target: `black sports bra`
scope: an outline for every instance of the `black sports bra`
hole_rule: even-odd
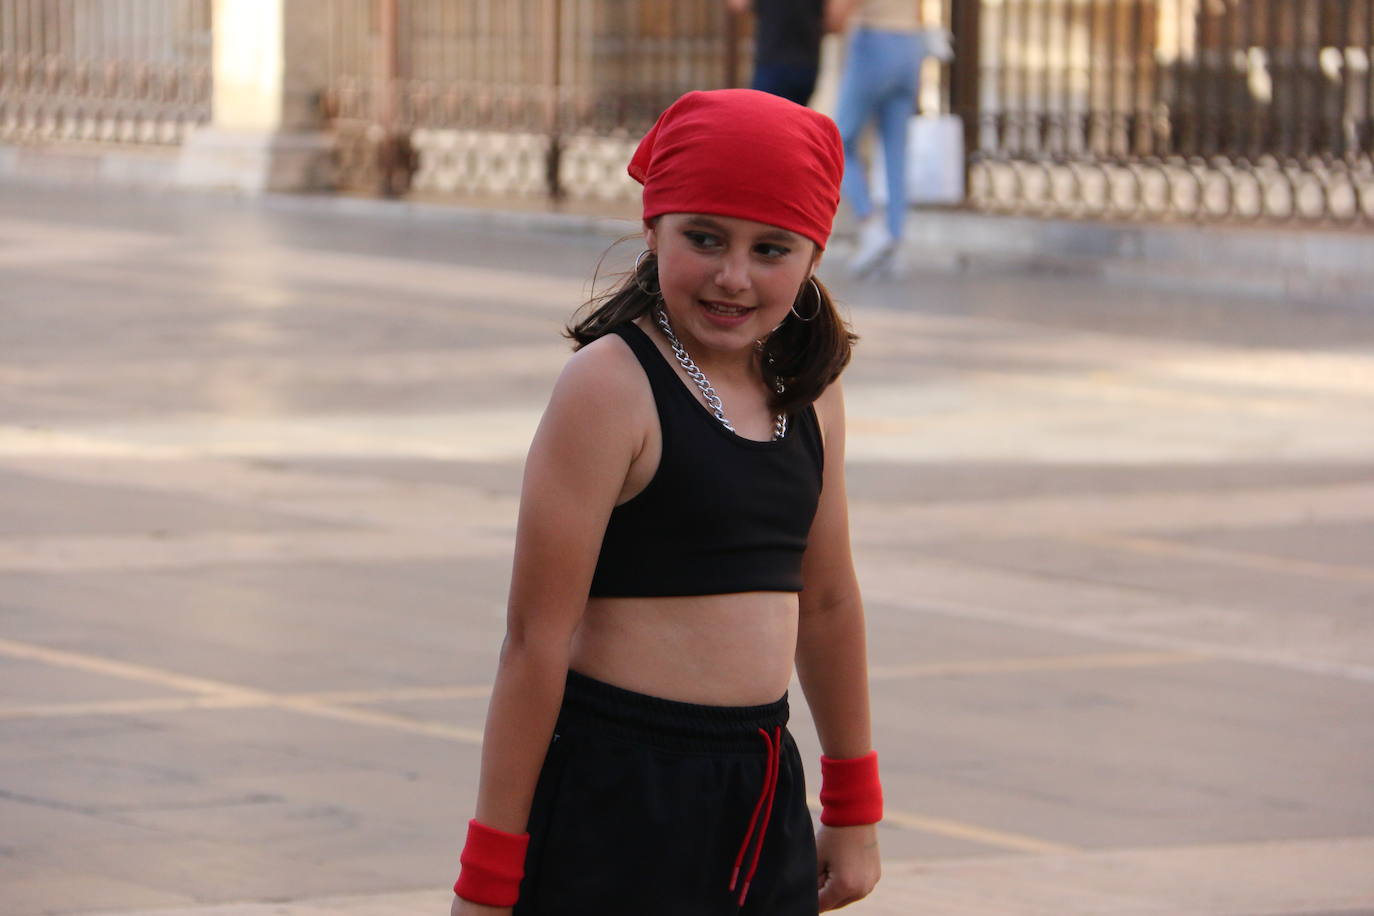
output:
[[[789,428],[783,440],[763,442],[746,439],[726,429],[694,396],[646,334],[631,322],[612,330],[629,344],[647,375],[656,403],[662,437],[661,457],[655,474],[643,491],[611,511],[590,590],[591,597],[635,597],[719,594],[752,591],[801,591],[801,562],[822,488],[823,446],[813,406],[789,418]]]

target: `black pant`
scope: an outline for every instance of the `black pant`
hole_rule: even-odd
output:
[[[787,698],[759,707],[720,707],[678,703],[630,692],[570,671],[563,707],[539,780],[528,827],[531,838],[516,916],[733,916],[815,916],[818,910],[815,842],[799,754],[787,728]],[[743,905],[739,902],[745,878],[754,871]],[[734,890],[729,889],[737,860],[741,862]]]
[[[778,64],[758,63],[755,67],[751,88],[782,97],[801,105],[808,105],[815,88],[818,77],[818,66],[802,64]]]

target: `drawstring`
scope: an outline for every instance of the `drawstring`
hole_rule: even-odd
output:
[[[757,729],[767,748],[767,762],[764,783],[750,819],[746,834],[736,857],[728,890],[734,891],[738,882],[740,869],[754,834],[755,825],[759,826],[757,841],[749,868],[740,891],[737,906],[743,906],[753,878],[756,874],[777,788],[781,757],[781,727],[776,727],[773,736],[761,728]],[[761,825],[759,819],[761,811],[763,816]]]

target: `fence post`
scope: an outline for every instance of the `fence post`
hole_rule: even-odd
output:
[[[739,33],[740,15],[727,8],[723,5],[725,20],[725,39],[726,45],[724,58],[725,68],[725,87],[732,88],[739,86]]]
[[[408,190],[418,162],[411,144],[409,131],[398,128],[398,105],[400,73],[399,58],[399,14],[397,0],[380,0],[377,7],[378,43],[374,57],[374,78],[378,140],[374,149],[377,166],[378,193],[385,197],[398,197]]]
[[[964,187],[963,200],[970,201],[970,164],[979,149],[981,118],[980,79],[981,66],[980,57],[981,10],[982,0],[952,0],[951,17],[951,30],[954,41],[954,59],[951,71],[951,102],[954,113],[961,116],[964,136],[964,161],[963,165]]]
[[[561,126],[561,76],[562,0],[546,0],[548,45],[545,56],[547,67],[545,77],[547,97],[546,120],[549,139],[546,170],[546,184],[550,200],[556,206],[565,197],[560,178],[562,149]]]

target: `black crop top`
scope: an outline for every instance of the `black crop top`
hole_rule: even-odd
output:
[[[823,447],[813,406],[789,418],[789,428],[783,440],[762,443],[730,432],[700,403],[644,332],[632,322],[613,329],[633,350],[648,378],[655,399],[662,436],[662,453],[656,473],[643,491],[611,511],[590,590],[592,597],[634,597],[700,595],[755,591],[801,591],[801,563],[822,487]]]

